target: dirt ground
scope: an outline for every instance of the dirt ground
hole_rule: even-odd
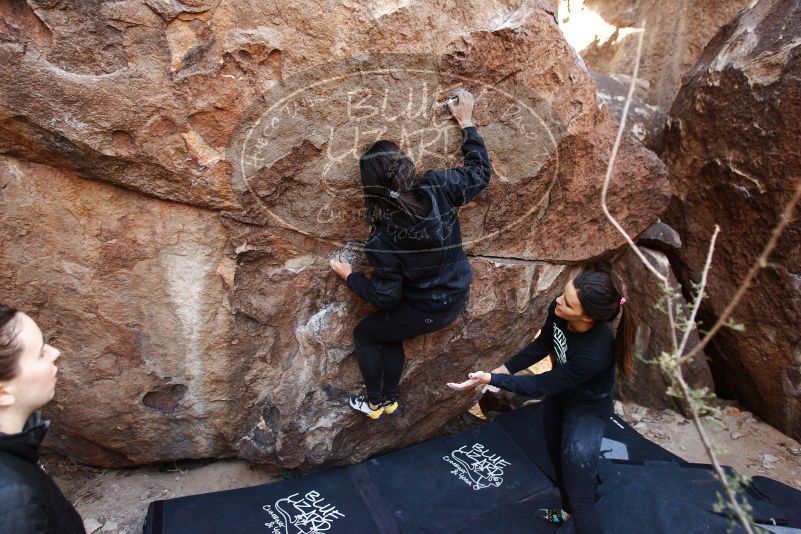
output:
[[[46,468],[82,515],[88,533],[129,534],[141,532],[148,505],[151,501],[267,483],[282,478],[241,461],[185,462],[132,469],[97,469],[78,465],[58,457],[47,457],[44,462]],[[719,455],[723,464],[732,466],[740,473],[747,476],[763,475],[801,489],[801,445],[747,412],[732,405],[724,408],[719,418],[707,417],[704,424],[714,442],[725,450]],[[692,423],[674,411],[652,411],[636,405],[618,403],[616,408],[623,418],[648,438],[690,462],[709,463]],[[452,421],[443,429],[446,434],[482,423],[483,414],[477,408]]]
[[[721,417],[706,417],[704,425],[713,443],[722,450],[717,454],[721,463],[732,467],[742,475],[750,477],[760,475],[774,479],[801,490],[801,444],[757,418],[748,411],[742,411],[734,405],[723,407]],[[689,462],[710,463],[692,422],[676,412],[670,411],[650,411],[643,407],[628,404],[623,407],[622,417],[643,435]]]

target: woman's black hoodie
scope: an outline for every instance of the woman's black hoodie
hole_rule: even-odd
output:
[[[15,434],[0,434],[0,533],[17,534],[85,534],[82,519],[53,481],[42,469],[38,463],[39,455],[39,448],[49,426],[49,421],[42,421],[39,411],[29,419],[21,433]]]
[[[489,184],[492,169],[484,142],[475,127],[465,128],[462,146],[464,166],[445,170],[427,172],[419,184],[415,186],[416,197],[424,207],[426,215],[421,217],[399,211],[375,225],[365,245],[366,256],[374,270],[370,278],[358,271],[348,275],[347,284],[361,298],[381,309],[388,309],[396,305],[402,298],[421,311],[435,312],[448,309],[466,296],[472,276],[463,248],[457,208],[468,203]]]
[[[539,336],[530,344],[505,364],[510,374],[491,374],[491,385],[516,393],[529,396],[551,395],[560,400],[605,411],[611,410],[616,366],[614,355],[614,336],[607,322],[597,322],[586,332],[574,332],[569,329],[568,322],[555,314],[556,300],[549,305],[547,318]],[[555,361],[551,371],[531,376],[512,376],[517,372],[530,366],[545,358],[553,353]]]

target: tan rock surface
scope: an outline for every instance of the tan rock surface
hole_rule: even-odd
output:
[[[344,463],[429,437],[450,417],[467,409],[473,399],[443,390],[443,384],[474,367],[493,367],[522,345],[521,340],[568,279],[567,263],[579,263],[614,251],[623,243],[598,210],[600,186],[616,127],[597,103],[594,82],[560,34],[552,2],[393,3],[313,2],[177,2],[166,0],[64,5],[32,0],[0,8],[0,142],[3,217],[2,298],[32,312],[65,349],[62,388],[50,414],[62,431],[50,444],[82,460],[106,466],[233,454],[281,467],[309,468],[325,463]],[[457,164],[460,134],[439,105],[457,84],[480,94],[476,113],[496,170],[492,185],[461,213],[465,241],[476,273],[467,315],[446,331],[408,343],[409,362],[403,386],[408,413],[371,428],[342,406],[343,395],[358,389],[360,378],[352,352],[351,329],[368,310],[327,269],[328,258],[345,243],[366,236],[355,156],[375,137],[398,138],[422,169]],[[612,209],[633,234],[655,222],[669,194],[664,165],[631,139],[622,145],[612,189]]]
[[[800,133],[797,117],[801,111],[801,1],[769,1],[758,2],[716,36],[691,72],[671,112],[664,154],[677,195],[667,219],[682,237],[678,277],[685,285],[699,279],[714,223],[721,226],[707,291],[709,295],[701,320],[709,326],[722,311],[768,239],[798,180]],[[708,350],[720,387],[752,408],[754,412],[795,438],[801,437],[801,340],[798,327],[801,316],[801,225],[796,218],[786,230],[769,262],[734,313],[734,320],[745,325],[745,332],[722,331]]]
[[[47,413],[57,422],[50,436],[51,445],[76,457],[97,464],[153,462],[165,458],[201,457],[231,454],[230,437],[239,414],[237,368],[248,364],[227,344],[234,317],[226,307],[224,281],[215,271],[232,260],[226,255],[227,234],[215,212],[153,199],[100,182],[82,179],[42,166],[2,157],[0,164],[3,247],[1,300],[30,311],[63,352],[57,394]]]

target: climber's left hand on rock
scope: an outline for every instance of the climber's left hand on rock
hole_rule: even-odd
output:
[[[335,260],[331,260],[330,265],[332,269],[338,276],[344,280],[346,280],[353,270],[350,264],[347,262]]]

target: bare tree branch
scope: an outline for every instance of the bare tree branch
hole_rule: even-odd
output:
[[[680,345],[676,350],[677,355],[682,355],[691,334],[694,328],[696,317],[702,301],[713,256],[717,237],[720,231],[719,225],[715,225],[714,231],[709,245],[707,257],[702,273],[701,279],[697,294],[695,297],[692,310],[688,322],[689,327],[685,329]]]
[[[681,365],[676,365],[676,380],[684,396],[689,401],[694,426],[698,433],[705,450],[722,485],[731,506],[743,527],[748,534],[755,534],[747,513],[743,510],[741,505],[737,501],[736,494],[727,481],[725,473],[717,458],[717,454],[713,450],[711,442],[701,421],[699,411],[690,400],[692,397],[689,386],[684,379],[681,370]]]
[[[608,208],[607,201],[607,195],[614,165],[619,148],[625,129],[626,120],[636,84],[640,60],[642,52],[643,37],[645,31],[643,22],[643,28],[639,30],[638,43],[634,70],[613,147],[607,167],[602,189],[601,200],[602,209],[605,215],[610,222],[624,238],[643,263],[648,270],[665,284],[668,284],[668,279],[659,273],[650,263],[645,257],[628,234],[611,214]]]

